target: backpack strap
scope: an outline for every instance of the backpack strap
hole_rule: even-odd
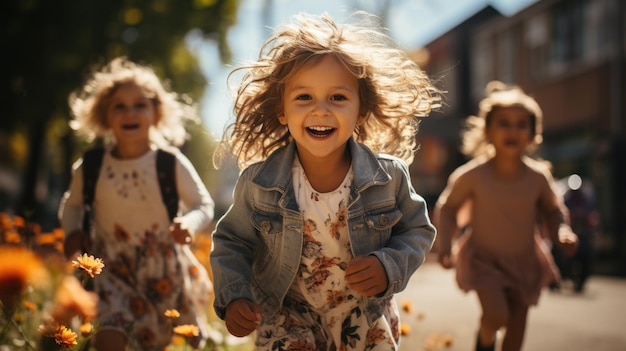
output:
[[[82,166],[83,172],[83,202],[85,206],[85,214],[83,220],[83,229],[88,232],[91,225],[91,215],[93,200],[94,202],[95,187],[99,174],[104,154],[104,148],[95,148],[86,151],[83,156],[83,162]]]
[[[175,169],[176,171],[176,156],[172,153],[161,149],[157,149],[156,164],[157,174],[162,200],[167,209],[170,221],[174,219],[178,211],[178,205],[179,199],[176,184]],[[83,222],[83,229],[88,232],[90,227],[91,216],[91,212],[95,194],[95,188],[99,174],[104,154],[104,148],[94,148],[85,152],[83,158],[83,202],[85,206],[85,214]]]
[[[157,152],[156,163],[157,173],[162,199],[167,209],[170,220],[171,221],[176,217],[178,210],[179,199],[176,184],[176,156],[172,153],[158,148]]]

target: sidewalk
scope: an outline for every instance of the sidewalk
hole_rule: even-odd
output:
[[[626,351],[626,279],[598,276],[591,276],[582,294],[575,294],[566,286],[559,292],[544,290],[538,304],[530,309],[523,351]],[[436,257],[429,257],[426,262],[413,276],[406,290],[396,296],[401,312],[402,323],[408,327],[408,331],[401,341],[401,351],[473,351],[480,312],[477,298],[473,292],[465,293],[458,288],[454,279],[454,270],[446,270],[440,267],[436,261]],[[401,309],[404,302],[413,306],[410,312]]]

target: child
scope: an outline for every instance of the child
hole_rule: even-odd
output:
[[[528,307],[537,303],[542,288],[558,277],[548,248],[539,240],[538,221],[546,227],[553,243],[558,243],[570,254],[575,244],[575,237],[568,226],[564,224],[566,212],[560,199],[553,189],[553,179],[546,165],[527,157],[525,151],[541,142],[541,124],[542,112],[536,101],[517,87],[509,87],[497,81],[487,85],[487,97],[479,103],[479,117],[469,117],[470,127],[464,134],[463,152],[475,158],[452,173],[447,186],[438,199],[435,210],[435,224],[438,229],[439,261],[443,267],[450,268],[455,261],[458,286],[464,290],[476,290],[482,309],[482,316],[475,350],[494,350],[496,333],[502,326],[507,329],[502,345],[503,350],[519,350],[523,343]],[[451,255],[452,240],[461,228],[465,229],[457,244],[454,259]]]
[[[213,234],[214,248],[211,257],[215,290],[215,309],[233,335],[244,336],[256,330],[256,350],[294,349],[307,350],[397,350],[399,339],[398,311],[392,295],[404,289],[413,272],[421,265],[433,242],[435,230],[429,219],[425,202],[413,189],[407,167],[412,160],[418,123],[417,116],[426,116],[438,102],[438,93],[418,66],[392,45],[386,36],[362,24],[338,24],[329,15],[315,16],[303,13],[293,17],[293,22],[278,29],[265,41],[258,61],[246,67],[235,105],[236,118],[228,141],[243,169],[234,192],[234,204],[220,220]]]
[[[98,350],[124,350],[126,343],[140,350],[161,350],[170,343],[173,325],[164,315],[166,310],[176,310],[181,314],[174,324],[191,324],[203,329],[202,313],[205,309],[211,288],[206,271],[194,257],[189,247],[196,232],[212,221],[214,204],[212,199],[189,160],[179,151],[167,144],[181,145],[186,136],[182,118],[196,118],[195,110],[165,88],[151,68],[134,63],[124,58],[117,58],[92,75],[80,92],[70,95],[69,104],[74,117],[71,126],[91,138],[99,136],[107,141],[95,189],[93,204],[93,233],[83,232],[82,219],[86,214],[83,198],[84,166],[80,159],[74,166],[72,182],[62,201],[59,211],[62,227],[67,234],[65,252],[67,257],[73,257],[85,246],[89,254],[102,258],[105,268],[94,280],[94,287],[100,298],[97,333],[91,344]],[[175,190],[183,207],[171,222],[159,188],[156,164],[158,149],[165,149],[175,157]],[[199,345],[201,337],[188,340],[194,345]]]

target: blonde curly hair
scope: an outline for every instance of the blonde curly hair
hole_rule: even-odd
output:
[[[486,129],[490,124],[493,111],[499,108],[508,107],[521,107],[528,111],[530,117],[531,137],[532,141],[527,150],[531,151],[542,143],[542,122],[543,114],[539,105],[535,99],[525,93],[519,86],[513,85],[508,85],[502,82],[494,80],[488,83],[485,88],[485,93],[486,97],[479,102],[478,116],[469,116],[466,121],[466,128],[462,134],[462,145],[461,150],[466,156],[475,157],[488,155],[493,152],[492,147],[486,137]]]
[[[360,114],[366,120],[354,130],[355,140],[366,145],[375,152],[391,154],[401,158],[410,164],[417,146],[415,136],[418,130],[419,117],[426,117],[432,110],[440,106],[440,93],[427,76],[389,37],[381,32],[370,15],[363,12],[352,14],[353,24],[337,24],[327,13],[320,16],[301,13],[292,17],[292,21],[276,29],[263,44],[257,61],[234,69],[229,75],[228,82],[238,73],[242,73],[242,78],[237,90],[234,108],[235,122],[229,125],[226,129],[215,159],[217,167],[228,149],[234,154],[241,168],[264,159],[277,149],[291,142],[291,137],[286,126],[280,124],[278,117],[283,113],[283,93],[286,82],[305,65],[319,61],[326,55],[334,55],[359,82]]]
[[[196,107],[187,96],[181,96],[174,92],[170,91],[168,85],[160,80],[154,70],[150,67],[133,62],[124,57],[114,59],[104,66],[94,69],[90,76],[80,90],[70,94],[68,102],[73,119],[69,126],[88,141],[92,141],[97,137],[102,137],[106,143],[115,143],[114,138],[107,123],[107,107],[113,94],[122,84],[133,83],[140,87],[147,98],[153,102],[156,113],[156,124],[150,128],[150,140],[159,146],[164,147],[170,145],[179,146],[183,144],[187,136],[184,121],[189,120],[197,123],[199,119]]]

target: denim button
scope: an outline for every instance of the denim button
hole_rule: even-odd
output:
[[[261,225],[261,228],[263,231],[264,232],[268,233],[271,227],[270,223],[267,221],[263,221]]]
[[[385,226],[389,224],[389,219],[385,214],[381,215],[379,219],[379,223],[380,225]]]

